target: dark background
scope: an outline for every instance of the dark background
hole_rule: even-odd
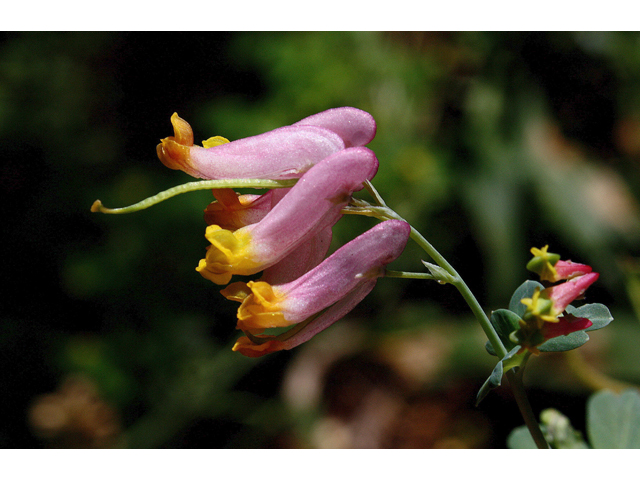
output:
[[[601,275],[588,300],[608,304],[617,320],[579,351],[587,367],[633,384],[640,378],[636,352],[640,332],[634,307],[640,299],[634,256],[639,254],[640,35],[633,33],[425,33],[421,32],[45,33],[5,33],[0,36],[0,184],[2,217],[2,301],[0,337],[2,419],[0,445],[7,448],[118,446],[158,448],[287,447],[504,447],[507,434],[522,422],[507,389],[499,389],[474,409],[474,394],[493,368],[480,329],[453,288],[426,282],[385,279],[350,316],[296,350],[251,360],[229,351],[235,339],[235,308],[194,270],[206,247],[202,211],[212,199],[208,191],[183,195],[142,212],[120,216],[93,214],[88,209],[97,197],[110,207],[126,206],[191,178],[163,167],[154,152],[159,139],[171,135],[170,114],[177,112],[193,126],[197,143],[216,134],[234,140],[288,124],[327,108],[349,105],[369,111],[378,121],[378,135],[370,145],[382,164],[374,183],[390,205],[420,230],[460,272],[487,310],[505,307],[514,289],[531,275],[524,269],[531,247],[549,244],[551,250],[594,267]],[[553,406],[569,416],[577,428],[584,428],[584,405],[591,388],[561,354],[533,358],[526,378],[535,412]],[[336,225],[335,247],[373,225],[369,219],[349,217]],[[411,245],[393,268],[423,272],[418,249]]]

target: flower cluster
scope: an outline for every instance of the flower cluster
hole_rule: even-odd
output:
[[[539,353],[537,347],[549,339],[591,327],[592,323],[588,318],[579,318],[569,314],[563,313],[569,304],[583,295],[587,288],[598,279],[599,274],[592,271],[591,267],[587,265],[561,260],[559,254],[548,253],[548,245],[540,249],[532,248],[531,253],[535,256],[527,265],[527,269],[539,275],[542,281],[555,282],[563,282],[543,289],[537,288],[531,297],[520,300],[527,308],[520,324],[520,328],[511,334],[512,340],[521,346],[521,350],[527,349],[533,353]]]
[[[239,195],[231,189],[213,190],[216,200],[205,209],[206,237],[211,244],[196,270],[205,278],[219,285],[227,285],[234,275],[251,275],[263,272],[257,281],[231,283],[221,292],[226,298],[240,302],[237,327],[245,333],[234,346],[234,350],[252,357],[297,346],[345,315],[372,290],[378,278],[384,275],[384,267],[402,253],[410,234],[410,226],[404,221],[387,219],[326,257],[331,239],[333,225],[339,220],[353,193],[362,189],[377,173],[378,161],[374,153],[364,146],[372,140],[376,131],[375,120],[367,113],[350,106],[325,111],[267,133],[231,142],[219,136],[203,142],[203,147],[193,145],[193,133],[188,123],[174,114],[171,119],[175,135],[162,140],[157,148],[158,156],[165,165],[203,179],[299,179],[293,187],[270,190],[262,195]],[[281,335],[264,335],[265,329],[292,327]]]

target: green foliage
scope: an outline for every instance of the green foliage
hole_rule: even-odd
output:
[[[477,394],[476,401],[476,406],[480,403],[492,389],[499,387],[501,385],[501,381],[504,371],[518,366],[523,359],[523,355],[516,355],[520,347],[516,346],[507,353],[496,365],[490,376],[484,383]]]
[[[524,315],[527,309],[527,307],[520,301],[523,299],[532,297],[536,289],[543,289],[544,287],[541,283],[531,280],[527,280],[515,290],[509,302],[509,310],[513,312],[520,317]]]
[[[541,424],[541,428],[547,441],[552,448],[559,449],[582,449],[589,448],[588,444],[585,442],[581,432],[575,430],[566,416],[554,409],[546,409],[540,414]],[[507,438],[507,444],[510,449],[535,449],[537,448],[526,426],[522,426],[513,430]]]
[[[540,416],[542,429],[550,445],[554,448],[562,449],[579,448],[612,449],[621,449],[640,448],[640,393],[636,390],[627,390],[620,394],[616,394],[610,391],[604,390],[594,393],[589,399],[587,405],[587,428],[589,444],[584,441],[582,435],[573,428],[567,418],[559,412],[549,409],[542,412]],[[513,430],[506,441],[510,449],[530,449],[537,448],[528,430],[524,425]]]
[[[519,328],[520,316],[509,310],[502,309],[492,312],[490,320],[497,333],[506,349],[509,350],[513,349],[516,345],[509,337],[511,333]],[[491,355],[495,355],[495,351],[491,343],[488,340],[485,345],[486,349]]]
[[[590,442],[593,448],[606,449],[640,448],[640,395],[637,390],[628,390],[619,395],[617,395],[609,391],[602,391],[595,394],[589,399],[587,406],[587,429]]]
[[[570,305],[566,308],[566,312],[576,317],[587,318],[592,322],[592,326],[588,327],[585,331],[594,331],[603,328],[613,321],[613,317],[608,309],[605,305],[596,303],[597,304],[586,304],[577,308]]]
[[[577,331],[569,334],[553,338],[548,340],[538,347],[539,351],[544,352],[562,352],[575,349],[581,346],[589,340],[589,336],[583,331]]]
[[[561,352],[570,350],[580,347],[590,339],[586,332],[600,329],[608,325],[614,319],[607,307],[601,304],[587,304],[577,308],[570,305],[566,308],[566,313],[576,317],[589,319],[593,325],[583,331],[572,332],[570,334],[550,339],[537,348],[542,352]],[[535,281],[527,280],[516,289],[509,303],[509,310],[500,309],[493,312],[490,319],[496,331],[507,349],[511,349],[515,344],[510,337],[511,333],[519,328],[519,322],[527,307],[521,303],[522,299],[531,297],[537,288],[542,289],[543,285]],[[495,355],[495,351],[488,341],[485,346],[490,354]]]

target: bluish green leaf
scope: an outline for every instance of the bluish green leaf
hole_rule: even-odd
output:
[[[538,449],[527,427],[525,426],[520,426],[511,431],[507,439],[507,444],[508,448],[513,449]]]
[[[521,317],[525,314],[527,307],[520,301],[525,298],[531,298],[537,288],[544,289],[544,286],[540,283],[535,281],[527,280],[516,289],[509,302],[509,310]]]
[[[589,336],[583,331],[576,331],[564,336],[556,337],[548,340],[537,348],[542,352],[562,352],[572,350],[581,346],[589,340]]]
[[[497,363],[488,379],[484,383],[477,394],[476,401],[477,406],[491,390],[501,385],[501,382],[504,371],[504,364],[508,365],[507,369],[515,367],[519,365],[519,362],[514,364],[509,361],[515,356],[519,349],[519,346],[517,346],[511,350]]]
[[[520,316],[509,310],[504,309],[500,309],[492,312],[490,320],[507,350],[511,350],[516,345],[509,339],[509,335],[520,327],[519,323],[521,319]]]
[[[506,349],[509,350],[513,349],[516,345],[509,338],[510,333],[519,328],[520,317],[511,311],[504,309],[498,309],[500,310],[493,311],[490,318],[492,324]],[[485,346],[487,350],[490,354],[495,355],[495,351],[490,342],[487,342]]]
[[[577,308],[570,306],[567,307],[566,311],[576,317],[587,318],[594,324],[584,331],[591,331],[600,329],[608,325],[613,319],[613,318],[609,310],[605,305],[599,304],[587,304]]]
[[[619,395],[617,395],[609,391],[601,391],[591,396],[587,406],[588,435],[593,448],[604,449],[621,449],[640,448],[640,394],[635,390],[628,390]]]

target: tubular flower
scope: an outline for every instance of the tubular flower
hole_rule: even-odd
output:
[[[541,249],[533,247],[530,252],[535,256],[529,262],[525,268],[539,275],[542,281],[556,282],[568,279],[591,272],[592,268],[590,266],[570,261],[566,261],[560,260],[560,255],[548,252],[548,244]]]
[[[181,170],[196,178],[211,179],[244,178],[276,180],[298,178],[310,168],[321,160],[334,153],[348,147],[366,145],[375,135],[376,125],[371,115],[366,112],[350,107],[343,107],[325,111],[302,120],[291,126],[282,127],[263,134],[230,142],[222,137],[215,137],[204,142],[202,147],[194,145],[193,132],[189,124],[175,113],[171,117],[175,135],[163,139],[157,147],[158,158],[169,168]]]
[[[513,341],[521,345],[522,349],[527,349],[535,353],[539,353],[537,347],[548,339],[585,329],[591,326],[592,322],[585,318],[578,318],[571,315],[561,315],[570,303],[582,296],[588,287],[596,281],[599,275],[598,273],[587,273],[560,284],[541,290],[537,288],[531,298],[525,298],[520,301],[528,307],[520,323],[520,329],[512,333]]]
[[[228,283],[233,274],[248,275],[259,272],[281,260],[299,246],[326,228],[332,226],[342,216],[341,211],[348,203],[352,193],[363,188],[363,181],[372,179],[377,171],[378,161],[372,151],[364,147],[353,147],[336,153],[311,168],[298,182],[260,221],[232,231],[217,225],[207,227],[205,236],[211,243],[205,258],[201,260],[196,270],[215,283],[222,285]]]
[[[217,199],[206,207],[204,214],[204,218],[207,225],[217,225],[226,230],[236,230],[245,226],[259,222],[290,189],[288,188],[282,188],[278,189],[273,189],[262,195],[254,195],[250,194],[238,195],[231,189],[219,189],[213,190],[213,195]]]
[[[234,351],[238,351],[247,356],[260,356],[273,351],[292,348],[304,342],[345,315],[373,289],[379,277],[384,275],[385,266],[401,254],[409,238],[410,227],[405,221],[389,220],[379,224],[343,246],[317,266],[295,280],[280,284],[271,284],[265,281],[237,282],[228,286],[221,292],[226,298],[240,302],[237,328],[243,330],[247,336],[240,338],[234,347]],[[265,329],[290,326],[294,327],[280,336],[260,335]]]
[[[238,195],[231,189],[220,189],[212,191],[217,201],[210,204],[205,211],[205,220],[208,225],[216,224],[224,229],[234,231],[245,226],[259,222],[283,197],[290,189],[285,188],[270,190],[262,195]],[[300,276],[319,264],[324,258],[330,245],[332,237],[332,225],[326,227],[303,243],[277,263],[264,271],[261,279],[266,281],[284,283]]]

